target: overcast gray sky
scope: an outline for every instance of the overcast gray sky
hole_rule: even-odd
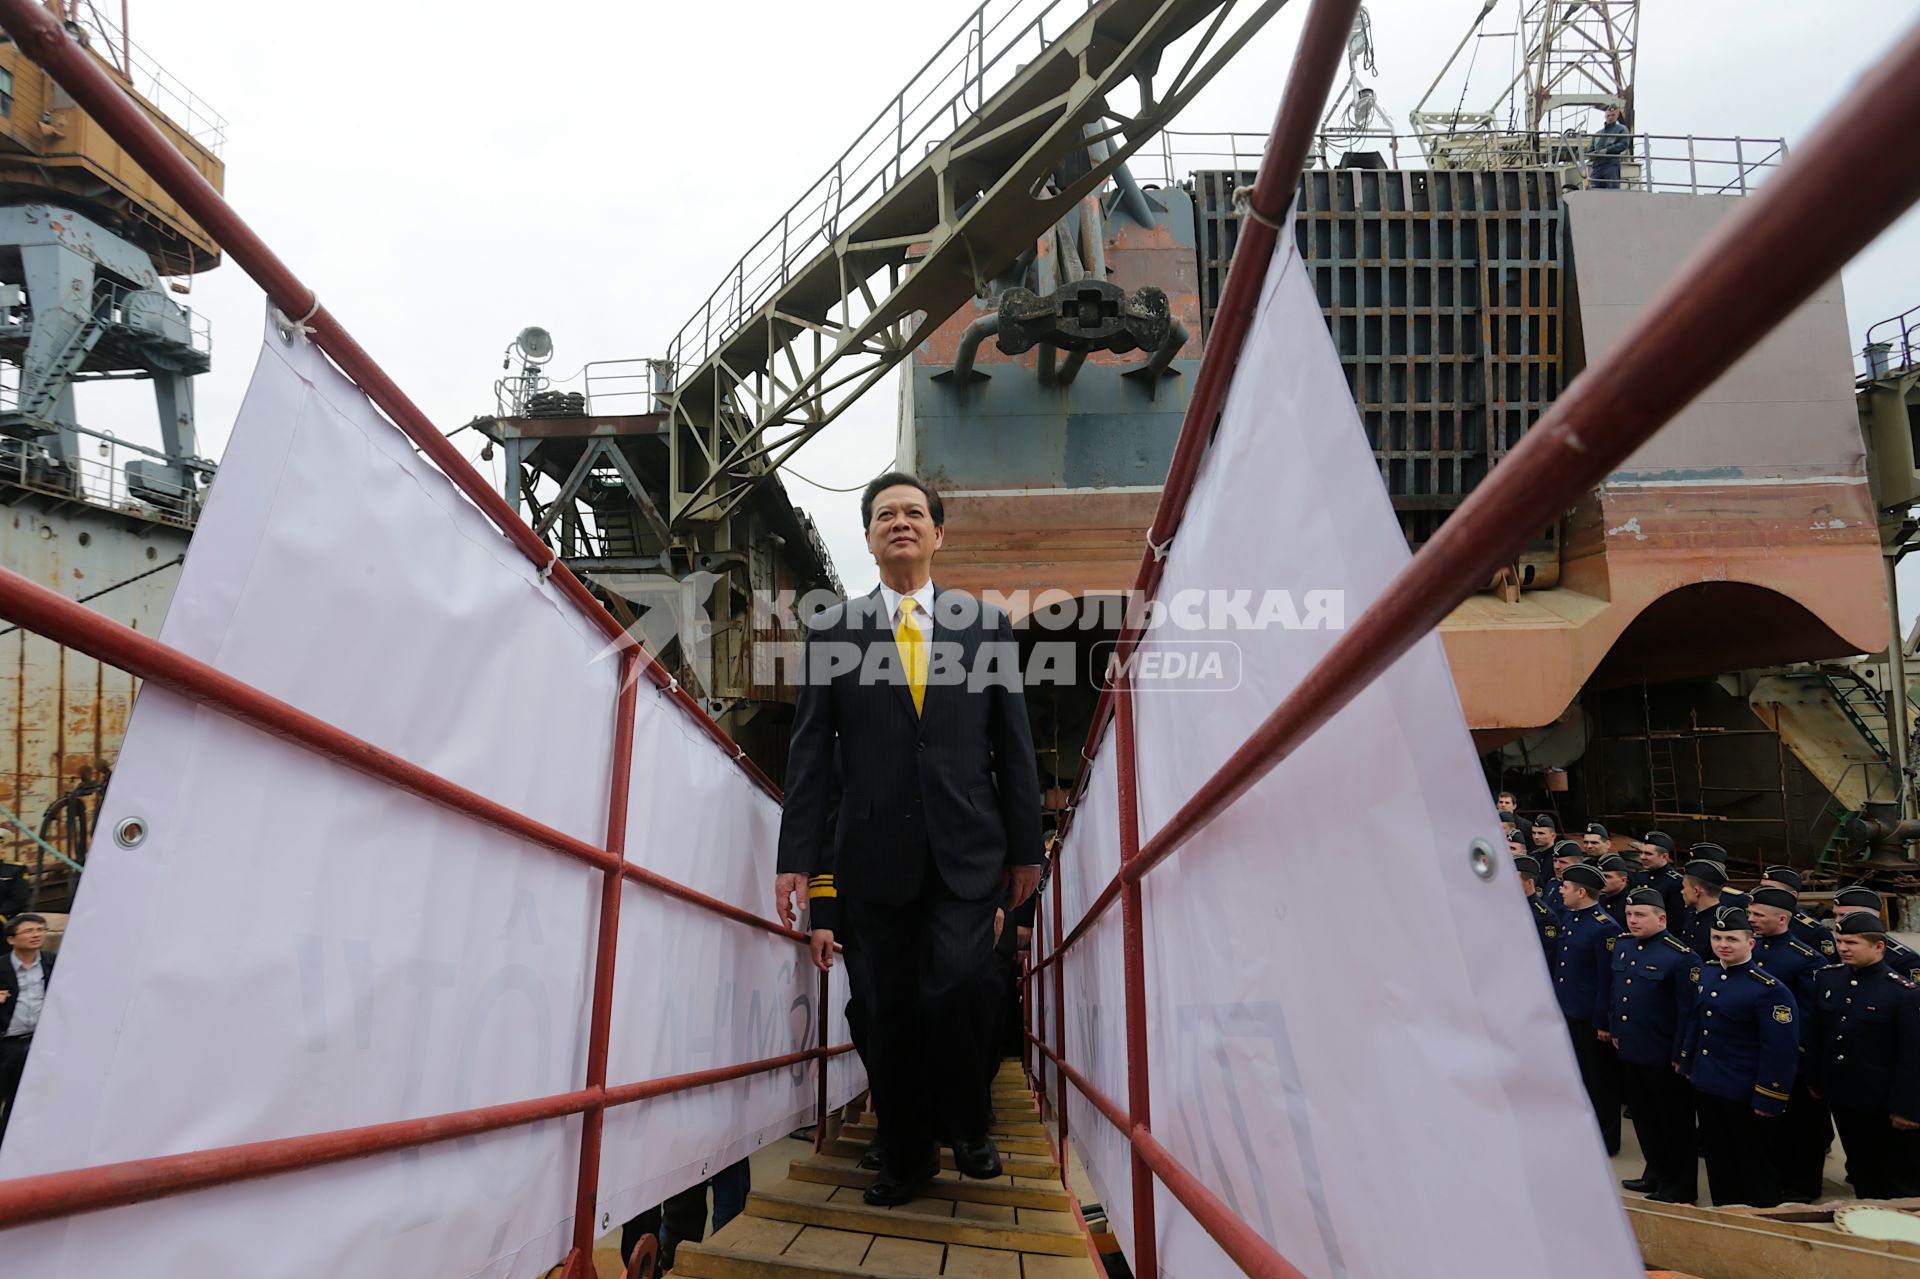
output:
[[[402,2],[391,0],[132,0],[133,39],[229,120],[227,193],[233,204],[445,430],[489,410],[503,348],[525,324],[551,329],[561,376],[590,360],[656,355],[743,251],[819,175],[972,9],[972,0],[823,0],[802,4],[710,0],[707,4]],[[1638,131],[1805,140],[1815,123],[1920,14],[1920,0],[1648,0],[1642,11]],[[1478,11],[1480,0],[1372,0],[1380,104],[1402,124]],[[215,369],[196,384],[204,452],[218,454],[249,378],[258,339],[262,295],[231,262],[199,279],[189,301],[214,324]],[[1271,123],[1307,1],[1294,0],[1188,110],[1177,128],[1265,131]],[[877,390],[795,458],[797,471],[826,485],[856,485],[891,461],[896,396]],[[1920,303],[1920,216],[1909,215],[1844,274],[1855,344],[1869,323]],[[819,517],[847,588],[863,592],[874,583],[853,498],[790,481],[790,492]],[[1490,106],[1511,65],[1507,42],[1482,44],[1465,104]],[[89,423],[152,439],[150,413],[115,401]],[[1511,31],[1518,0],[1504,0],[1487,29]],[[1920,565],[1905,607],[1920,607]]]

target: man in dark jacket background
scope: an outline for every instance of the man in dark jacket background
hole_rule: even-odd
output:
[[[0,1140],[4,1139],[34,1033],[40,1020],[55,957],[41,953],[47,936],[46,920],[37,914],[21,913],[8,920],[5,931],[11,949],[4,960],[0,960],[0,1108]]]

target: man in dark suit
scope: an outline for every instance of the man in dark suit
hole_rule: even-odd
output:
[[[22,913],[9,920],[5,928],[10,950],[0,958],[0,1108],[0,1140],[4,1137],[35,1030],[40,1020],[55,958],[41,951],[46,938],[46,920],[37,914]]]
[[[992,1107],[982,1055],[995,1051],[994,921],[996,910],[1021,905],[1037,887],[1042,859],[1039,786],[1016,643],[1006,614],[932,582],[932,562],[944,541],[944,507],[938,494],[916,477],[894,471],[871,482],[862,496],[862,517],[882,583],[872,594],[825,610],[812,621],[791,736],[775,901],[782,924],[794,925],[793,898],[834,901],[840,926],[858,939],[847,953],[852,982],[862,1006],[881,1166],[864,1197],[872,1204],[906,1203],[938,1169],[938,1140],[949,1143],[959,1172],[984,1179],[1001,1175],[1000,1158],[988,1135]],[[812,931],[816,964],[829,965],[834,933],[817,916]],[[833,814],[835,759],[839,764],[840,806]]]

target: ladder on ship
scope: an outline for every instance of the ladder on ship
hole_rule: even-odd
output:
[[[866,1205],[861,1194],[874,1175],[856,1165],[873,1133],[871,1113],[862,1114],[821,1142],[816,1154],[791,1161],[786,1179],[751,1192],[744,1212],[705,1242],[679,1245],[673,1273],[701,1279],[819,1279],[826,1276],[873,1276],[879,1279],[921,1279],[925,1276],[965,1276],[971,1279],[1089,1279],[1102,1273],[1063,1181],[1060,1165],[1018,1062],[1005,1062],[993,1086],[994,1122],[991,1132],[1001,1152],[1004,1175],[988,1181],[961,1178],[944,1152],[940,1174],[910,1203],[891,1209]]]

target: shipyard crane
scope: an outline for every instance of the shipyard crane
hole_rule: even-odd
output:
[[[1520,0],[1515,32],[1488,32],[1484,27],[1501,0],[1484,0],[1465,35],[1409,117],[1430,165],[1435,168],[1533,167],[1560,159],[1551,139],[1586,134],[1593,110],[1616,106],[1629,127],[1633,125],[1640,0]],[[1486,109],[1467,110],[1467,95],[1477,54],[1488,41],[1523,39],[1517,69]],[[1443,98],[1430,108],[1464,53],[1469,59],[1456,101],[1450,107]]]
[[[1287,0],[983,0],[829,167],[736,262],[673,338],[663,360],[620,361],[613,395],[589,368],[586,395],[536,402],[525,376],[501,387],[499,415],[474,422],[505,452],[505,496],[566,565],[589,582],[623,625],[636,628],[714,717],[749,748],[779,749],[784,724],[758,711],[791,697],[757,661],[793,634],[754,614],[755,601],[787,591],[839,590],[824,544],[811,520],[788,501],[776,473],[797,451],[910,356],[918,344],[973,298],[995,296],[1043,237],[1072,237],[1110,178],[1137,220],[1152,220],[1123,165],[1247,44]],[[1131,315],[1137,302],[1099,278],[1089,309],[1118,311],[1106,349],[1155,348],[1178,328],[1164,313]],[[1030,328],[1064,301],[1030,297]]]
[[[985,0],[862,134],[737,262],[670,343],[671,482],[666,519],[676,532],[724,521],[795,452],[905,359],[923,334],[940,324],[1063,217],[1177,113],[1286,3],[1280,0]]]

